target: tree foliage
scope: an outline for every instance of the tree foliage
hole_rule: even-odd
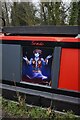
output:
[[[11,4],[10,2],[0,2],[1,6],[1,10],[2,12],[1,16],[5,19],[6,23],[6,26],[9,26],[10,24],[10,20],[9,16]]]
[[[17,25],[35,25],[37,20],[37,17],[35,16],[36,12],[37,11],[35,7],[32,3],[28,2],[24,3],[26,2],[19,2],[21,3],[15,2],[14,1],[12,8],[11,16],[12,22],[11,21],[12,25],[16,26]]]
[[[65,10],[65,6],[62,1],[60,2],[44,2],[40,3],[41,13],[40,12],[42,22],[41,20],[42,25],[43,24],[52,25],[62,25],[63,24],[64,26],[65,22],[65,18],[67,17],[66,14]]]
[[[77,20],[79,26],[80,24],[80,0],[78,3],[78,9],[77,7],[78,11],[78,15]]]
[[[61,2],[39,2],[38,6],[35,6],[35,4],[31,2],[11,2],[13,3],[7,2],[8,3],[4,2],[0,3],[2,4],[2,16],[6,21],[6,25],[8,26],[12,25],[10,26],[21,26],[26,25],[30,26],[37,25],[67,25],[65,24],[73,25],[77,25],[79,24],[80,26],[80,1],[76,2],[71,2],[71,3],[67,5],[61,0],[59,1]]]
[[[70,4],[69,17],[69,25],[78,25],[79,24],[80,26],[80,19],[79,21],[80,11],[80,1],[78,2],[71,2]]]

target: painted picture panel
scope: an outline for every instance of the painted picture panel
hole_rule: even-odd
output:
[[[51,85],[51,71],[52,67],[53,53],[54,49],[43,47],[39,48],[41,47],[30,47],[32,48],[25,46],[27,47],[22,47],[22,81],[33,83],[37,84],[50,85]]]

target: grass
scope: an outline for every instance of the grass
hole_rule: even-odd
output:
[[[5,99],[0,97],[0,106],[1,104],[1,99],[2,101],[2,112],[3,110],[2,114],[3,118],[27,118],[25,119],[30,118],[32,120],[36,120],[36,119],[38,120],[40,117],[40,120],[44,119],[47,120],[80,120],[80,118],[75,117],[75,116],[72,111],[69,111],[67,112],[63,115],[59,113],[55,113],[55,111],[50,109],[51,108],[42,109],[44,108],[38,107],[31,107],[25,104],[26,103],[22,104],[22,105],[17,102],[12,101],[8,100]]]

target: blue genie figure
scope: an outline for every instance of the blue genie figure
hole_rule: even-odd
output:
[[[47,65],[48,64],[48,60],[53,56],[49,55],[44,59],[45,58],[40,58],[40,56],[42,53],[43,52],[39,49],[36,49],[33,51],[34,57],[35,58],[31,58],[29,61],[27,57],[23,57],[23,58],[26,62],[27,64],[32,65],[33,71],[33,77],[31,77],[27,75],[27,77],[31,79],[38,78],[43,79],[41,80],[47,79],[47,76],[44,76],[41,71],[42,64],[43,65]]]

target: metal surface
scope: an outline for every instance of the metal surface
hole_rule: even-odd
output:
[[[50,35],[54,36],[52,35],[57,36],[74,36],[78,35],[79,32],[80,34],[80,26],[57,26],[51,25],[53,26],[47,25],[49,26],[30,26],[32,27],[28,26],[23,26],[19,27],[21,26],[15,27],[4,27],[3,29],[3,33],[7,33],[6,34],[8,33],[9,36],[11,34],[16,35],[48,35],[46,36]]]
[[[76,91],[67,90],[59,89],[54,89],[50,87],[42,85],[39,85],[31,83],[25,82],[19,82],[21,83],[17,82],[16,83],[17,88],[18,87],[27,88],[40,91],[45,92],[47,92],[52,93],[65,95],[75,97],[80,97],[80,92]],[[5,84],[13,86],[15,86],[14,81],[4,80],[2,80],[2,83]],[[1,82],[0,81],[0,83],[1,83]]]
[[[52,83],[52,88],[56,88],[54,89],[58,88],[58,83],[59,75],[60,67],[60,63],[61,51],[61,47],[55,47],[54,52],[54,56],[52,64],[52,75],[51,73],[52,79],[51,77]]]
[[[2,45],[2,79],[7,80],[7,79],[11,81],[14,80],[16,80],[16,82],[20,82],[21,78],[21,46],[19,45],[15,45],[11,44],[9,45],[7,44],[5,45],[6,44]]]

